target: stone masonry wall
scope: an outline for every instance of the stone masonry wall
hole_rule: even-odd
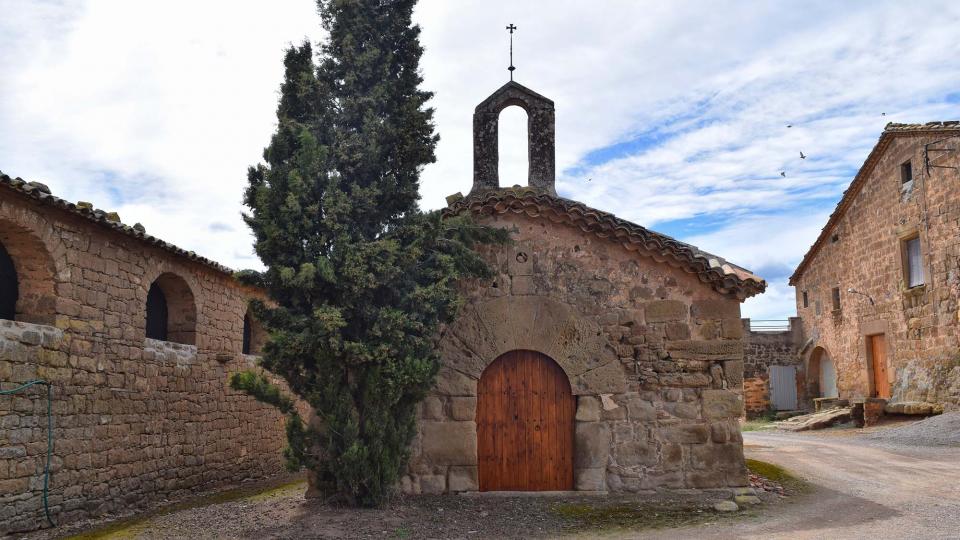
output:
[[[0,381],[4,390],[37,377],[53,384],[54,453],[50,488],[50,507],[58,524],[144,506],[165,499],[281,472],[284,435],[280,413],[228,388],[228,374],[250,365],[241,355],[242,329],[247,300],[261,292],[241,286],[232,277],[65,212],[6,195],[0,201],[0,238],[20,271],[29,276],[28,300],[18,305],[18,317],[36,322],[0,321]],[[41,497],[43,461],[46,449],[46,393],[41,386],[0,400],[0,533],[40,527],[44,524]],[[145,339],[145,304],[149,286],[161,273],[175,275],[189,285],[196,306],[195,346]]]
[[[755,416],[766,412],[771,408],[769,381],[769,366],[798,366],[797,381],[798,402],[801,406],[806,403],[804,370],[799,353],[802,342],[802,324],[798,318],[790,318],[788,330],[782,331],[750,331],[750,319],[743,319],[744,339],[744,403],[747,416]]]
[[[468,302],[456,323],[446,330],[440,343],[443,363],[435,390],[421,406],[419,432],[412,446],[409,470],[401,485],[407,493],[433,493],[478,490],[476,417],[477,383],[485,367],[503,353],[518,349],[536,350],[554,359],[566,373],[577,401],[574,449],[575,489],[584,490],[635,491],[686,488],[722,488],[745,485],[746,478],[738,420],[742,413],[743,342],[738,300],[720,295],[694,275],[624,249],[618,244],[568,226],[513,213],[483,218],[493,225],[513,229],[515,244],[486,253],[497,274],[494,279],[465,285]]]
[[[960,180],[957,169],[930,168],[929,173],[924,166],[924,145],[960,132],[895,135],[868,177],[865,184],[796,283],[797,310],[803,321],[805,334],[816,342],[806,353],[821,347],[836,364],[838,392],[842,399],[874,396],[875,388],[867,336],[884,333],[887,344],[887,363],[893,401],[922,401],[944,404],[947,409],[960,407],[960,343],[958,339],[958,308],[960,301]],[[919,234],[923,256],[925,284],[911,289],[905,285],[902,240]],[[937,154],[937,165],[960,167],[960,151]],[[912,165],[913,181],[903,184],[899,167],[909,160]],[[832,309],[831,288],[840,289],[840,310]],[[959,147],[960,138],[946,139],[940,147]],[[866,296],[847,293],[850,287],[874,299],[872,304]],[[807,292],[808,306],[803,305],[803,292]]]

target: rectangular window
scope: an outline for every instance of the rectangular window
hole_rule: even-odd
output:
[[[900,166],[901,176],[901,180],[904,185],[909,182],[913,180],[912,172],[912,166],[910,161],[907,161]]]
[[[839,287],[832,288],[832,296],[833,310],[836,311],[841,309],[840,300],[840,291]]]
[[[918,236],[904,241],[905,271],[908,287],[912,288],[924,284],[924,280],[920,240]]]
[[[802,303],[804,308],[805,308],[809,307],[808,296],[808,295],[807,291],[803,291],[802,294]]]

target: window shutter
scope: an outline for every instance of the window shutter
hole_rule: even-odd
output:
[[[909,240],[907,244],[908,272],[908,286],[913,287],[924,284],[924,280],[919,237]]]

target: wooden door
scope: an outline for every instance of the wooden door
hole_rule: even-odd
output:
[[[771,403],[774,409],[778,411],[789,411],[797,409],[797,393],[796,366],[779,366],[773,365],[769,367],[769,382],[771,397]]]
[[[538,352],[517,349],[502,355],[485,369],[478,384],[477,420],[479,485],[480,491],[545,491],[573,489],[573,448],[575,403],[566,374],[552,359]]]
[[[891,394],[888,376],[887,358],[887,351],[884,334],[869,336],[870,342],[870,348],[874,382],[874,396],[881,398],[890,398]]]

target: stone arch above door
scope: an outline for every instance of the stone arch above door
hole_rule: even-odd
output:
[[[509,351],[521,349],[537,351],[550,357],[563,369],[570,381],[573,395],[594,395],[602,393],[618,393],[626,391],[626,376],[616,353],[596,322],[579,314],[571,306],[547,297],[537,296],[498,298],[466,306],[455,322],[446,331],[440,342],[442,366],[437,386],[437,393],[448,395],[475,395],[477,381],[488,364]]]

